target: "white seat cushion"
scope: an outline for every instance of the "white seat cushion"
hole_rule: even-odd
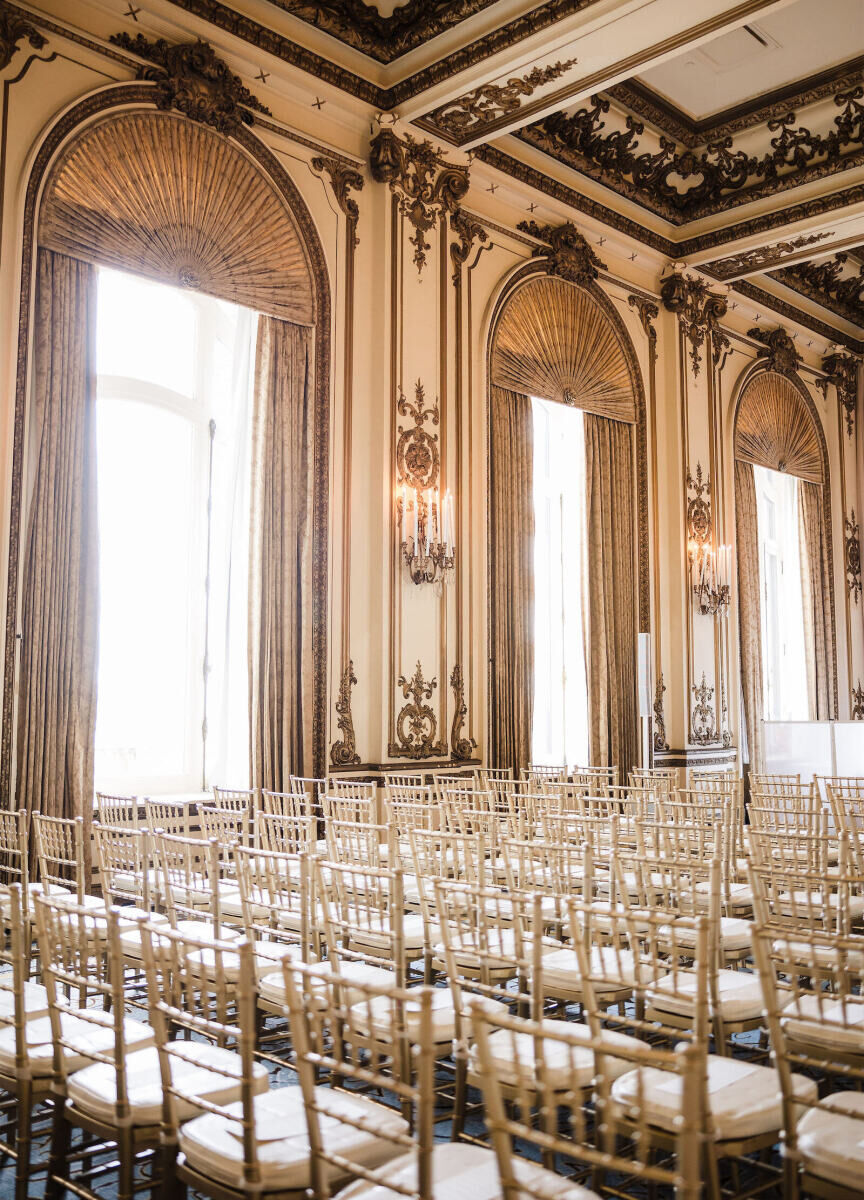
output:
[[[54,898],[64,894],[69,895],[70,889],[57,884],[44,885],[39,882],[28,884],[28,893],[30,900],[31,916],[33,907],[32,900],[36,895],[49,895]],[[0,894],[0,916],[8,917],[11,911],[11,901],[5,891]]]
[[[761,1017],[763,1010],[763,998],[758,976],[745,972],[721,969],[717,973],[717,985],[720,1017],[727,1022],[748,1021]],[[662,979],[646,993],[646,1002],[651,1010],[673,1013],[678,1016],[689,1017],[693,1014],[693,1001],[696,991],[698,977],[694,975],[677,972]]]
[[[300,1087],[286,1086],[261,1095],[255,1100],[256,1141],[262,1180],[268,1190],[285,1189],[305,1189],[311,1186],[310,1151],[302,1094]],[[361,1130],[327,1115],[319,1116],[322,1138],[328,1151],[335,1151],[361,1166],[376,1167],[399,1155],[402,1147],[387,1139],[407,1133],[408,1125],[396,1110],[342,1089],[316,1088],[320,1102],[329,1112],[349,1115],[364,1122],[366,1129]],[[179,1146],[189,1165],[202,1174],[238,1189],[243,1187],[243,1144],[241,1123],[226,1116],[208,1113],[189,1121],[179,1130]],[[231,1113],[241,1117],[240,1103],[229,1106]]]
[[[171,1057],[172,1081],[188,1095],[198,1096],[215,1104],[227,1104],[239,1099],[241,1092],[242,1062],[237,1053],[205,1042],[189,1041],[178,1044],[186,1061]],[[128,1055],[126,1060],[128,1099],[132,1123],[138,1126],[158,1124],[163,1118],[163,1092],[157,1048],[150,1047]],[[116,1073],[109,1064],[93,1063],[69,1077],[67,1095],[77,1108],[99,1119],[110,1121],[114,1118],[116,1098]],[[256,1093],[266,1092],[270,1080],[264,1064],[253,1064],[253,1080]],[[176,1101],[179,1120],[186,1120],[200,1112],[200,1107],[179,1096]]]
[[[536,1044],[531,1034],[502,1029],[492,1032],[488,1038],[490,1053],[499,1080],[503,1085],[530,1087],[536,1078],[535,1059]],[[544,1057],[546,1085],[556,1089],[571,1087],[589,1088],[595,1077],[595,1057],[591,1046],[570,1046],[561,1041],[550,1039],[542,1042]],[[643,1044],[631,1037],[607,1029],[602,1035],[611,1052],[616,1045],[639,1050]],[[609,1078],[616,1078],[631,1069],[631,1061],[604,1056],[604,1067]],[[569,1034],[590,1040],[589,1026],[569,1022],[563,1026]],[[480,1066],[476,1048],[472,1048],[469,1057],[469,1068],[477,1074]],[[562,1022],[551,1019],[541,1021],[542,1026],[554,1032],[562,1029]]]
[[[626,990],[634,985],[636,976],[632,952],[603,946],[591,948],[591,967],[595,992]],[[581,987],[581,976],[576,951],[564,948],[544,956],[542,967],[542,982],[544,995],[555,995],[560,991],[565,993],[578,992]],[[602,975],[602,982],[597,981]]]
[[[852,1091],[833,1094],[803,1116],[797,1127],[798,1149],[807,1170],[819,1177],[857,1192],[861,1190],[864,1173],[864,1094]],[[851,1115],[826,1111],[828,1105]]]
[[[390,936],[389,924],[382,927],[381,921],[372,921],[369,927],[353,929],[351,935],[352,948],[357,950],[378,953],[388,950],[390,945]],[[424,922],[421,914],[413,913],[402,917],[403,937],[403,943],[406,953],[410,956],[419,955],[423,950],[425,943]],[[434,926],[430,931],[430,937],[434,940],[440,937],[440,929]]]
[[[90,1064],[94,1053],[109,1055],[114,1052],[113,1013],[88,1009],[88,1019],[84,1020],[71,1013],[62,1013],[61,1024],[63,1035],[73,1045],[63,1050],[67,1072],[74,1072]],[[51,1075],[53,1071],[53,1048],[50,1016],[45,1015],[26,1022],[25,1033],[30,1067],[34,1075],[42,1077]],[[127,1048],[132,1051],[153,1045],[155,1037],[152,1027],[125,1017],[124,1030]],[[15,1027],[8,1026],[0,1031],[0,1072],[11,1076],[15,1071]]]
[[[230,891],[226,890],[220,895],[220,903],[221,915],[226,918],[240,918],[244,917],[242,895],[240,889]],[[269,907],[266,902],[267,898],[257,889],[253,889],[250,898],[253,919],[257,921],[265,919],[270,911]]]
[[[781,1086],[775,1069],[734,1059],[708,1055],[708,1102],[717,1141],[754,1137],[780,1130],[783,1124]],[[640,1096],[644,1097],[646,1117],[650,1125],[672,1132],[680,1118],[682,1078],[656,1068],[636,1068],[613,1082],[611,1096],[626,1116],[627,1107],[639,1104]],[[794,1075],[796,1094],[814,1101],[817,1095],[816,1083],[800,1075]]]
[[[213,922],[190,920],[179,920],[176,925],[176,931],[191,939],[214,940],[215,934]],[[131,923],[132,927],[120,933],[121,952],[129,959],[140,960],[142,956],[141,930],[138,926]],[[219,940],[230,941],[237,941],[242,935],[239,931],[220,926]],[[159,926],[168,920],[160,914],[147,914],[149,920]]]
[[[431,1164],[432,1186],[432,1200],[499,1200],[502,1192],[495,1152],[484,1147],[464,1144],[438,1143],[433,1147]],[[596,1193],[524,1159],[514,1158],[513,1164],[517,1180],[532,1188],[531,1195],[541,1195],[552,1200],[596,1200]],[[386,1183],[400,1186],[407,1192],[417,1191],[416,1156],[409,1155],[393,1160],[380,1172]],[[338,1193],[337,1200],[385,1200],[382,1186],[359,1179]],[[399,1194],[387,1191],[387,1196]]]
[[[364,993],[350,990],[350,980],[382,990],[396,988],[397,981],[395,972],[360,962],[344,962],[339,965],[338,972],[339,977],[349,982],[346,995],[342,997],[343,1002],[349,1006],[364,1000]],[[275,970],[261,976],[258,983],[259,995],[261,999],[280,1006],[287,1005],[287,996],[283,970]],[[328,961],[312,964],[317,975],[326,976],[332,972],[332,964]]]
[[[286,958],[302,960],[303,952],[301,946],[270,942],[255,944],[254,965],[258,976],[271,973],[278,968],[281,961]],[[216,975],[216,955],[212,949],[206,948],[189,952],[185,960],[191,975],[198,977],[203,973],[204,979],[213,980]],[[223,954],[221,958],[221,967],[225,981],[229,983],[237,983],[240,975],[240,957],[236,954]]]
[[[821,1000],[815,995],[800,995],[784,1008],[781,1020],[787,1036],[800,1041],[835,1049],[864,1053],[864,998],[847,999],[845,1005],[837,998],[822,992]],[[864,1123],[860,1134],[864,1138]]]
[[[794,932],[787,938],[777,939],[772,945],[774,953],[781,955],[786,963],[799,963],[803,969],[802,974],[808,973],[806,968],[812,967],[814,962],[823,967],[837,966],[841,957],[837,950],[828,943],[823,944],[817,943],[796,942]],[[852,971],[864,970],[864,949],[860,950],[849,949],[848,944],[843,948],[842,959]]]
[[[721,950],[730,953],[749,949],[752,944],[752,922],[742,918],[720,917],[720,928]],[[697,930],[686,918],[676,923],[675,936],[675,945],[682,948],[695,947],[697,938]]]
[[[47,992],[42,985],[27,981],[24,985],[23,993],[24,1011],[29,1020],[48,1013],[48,1005]],[[14,996],[11,975],[4,975],[0,977],[0,1021],[14,1021]]]
[[[369,1036],[370,1023],[377,1038],[387,1040],[391,1035],[391,1020],[394,1010],[393,1004],[385,997],[375,997],[352,1006],[349,1015],[350,1024],[363,1036]],[[431,1018],[432,1039],[435,1044],[449,1046],[456,1037],[456,1013],[450,988],[433,990]],[[409,1000],[404,1007],[405,1030],[410,1040],[419,1041],[420,1029],[420,1004]],[[508,1013],[507,1005],[486,997],[472,997],[473,1001],[491,1013]],[[470,1037],[470,1015],[464,1014],[463,1019],[463,1032],[466,1037]]]

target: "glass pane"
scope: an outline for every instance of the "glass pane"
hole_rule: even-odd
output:
[[[100,648],[96,764],[96,786],[117,785],[124,777],[151,778],[172,776],[180,786],[190,770],[190,736],[196,713],[200,732],[201,715],[191,669],[190,640],[202,621],[193,606],[202,600],[200,498],[195,493],[195,426],[187,419],[161,407],[103,396],[98,405],[100,560]]]
[[[97,374],[128,377],[162,386],[189,396],[194,394],[197,313],[194,298],[176,289],[123,272],[99,269]]]

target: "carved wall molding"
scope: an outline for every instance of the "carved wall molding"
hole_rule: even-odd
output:
[[[575,58],[541,67],[535,66],[526,75],[509,78],[505,84],[485,84],[435,109],[422,120],[424,125],[444,134],[459,143],[468,141],[472,135],[501,118],[518,112],[523,98],[531,97],[536,90],[559,78],[577,62]]]
[[[732,286],[733,291],[737,294],[745,297],[773,312],[778,316],[800,324],[810,331],[834,343],[840,344],[853,353],[864,354],[864,339],[858,339],[837,329],[836,327],[785,301],[748,280],[738,280]]]
[[[708,477],[703,478],[702,463],[697,461],[695,479],[688,469],[686,483],[688,493],[686,519],[688,543],[692,543],[700,559],[710,545],[712,538],[711,486]]]
[[[548,273],[562,278],[580,286],[587,286],[597,279],[600,270],[606,268],[606,264],[599,259],[585,238],[573,223],[568,222],[560,226],[539,226],[533,221],[522,221],[517,224],[518,229],[548,244],[548,248],[539,246],[534,249],[534,257],[545,258]]]
[[[713,707],[711,702],[714,694],[714,687],[707,685],[705,672],[703,671],[700,684],[692,686],[692,691],[696,702],[692,712],[692,730],[691,739],[695,744],[703,746],[718,742],[720,738],[715,725],[715,717]]]
[[[26,20],[24,14],[0,4],[0,71],[4,70],[10,63],[21,41],[26,40],[31,48],[38,51],[45,47],[47,40],[30,21]]]
[[[717,279],[723,281],[742,275],[775,267],[792,254],[833,236],[833,231],[823,231],[808,235],[802,235],[766,246],[759,247],[705,264],[702,269]]]
[[[488,240],[488,233],[482,225],[463,210],[460,208],[450,214],[450,228],[459,236],[459,242],[450,242],[450,255],[454,268],[452,276],[452,280],[455,287],[461,287],[462,277],[462,267],[469,257],[475,240],[485,244]]]
[[[710,334],[713,364],[717,365],[723,352],[730,348],[730,341],[718,324],[727,311],[726,297],[711,291],[705,281],[675,272],[661,282],[661,299],[665,307],[677,315],[680,329],[690,343],[690,357],[694,375],[698,376],[701,367],[703,346]]]
[[[859,677],[857,687],[853,688],[851,693],[852,705],[851,719],[854,721],[864,721],[864,688]]]
[[[858,264],[858,270],[848,274],[844,270],[847,264],[853,265],[852,256],[844,252],[839,252],[831,258],[817,263],[811,262],[798,263],[772,272],[772,277],[787,286],[859,326],[864,325],[864,264]]]
[[[352,710],[352,689],[358,682],[353,670],[353,661],[349,661],[341,677],[338,696],[335,707],[338,717],[337,725],[343,736],[331,745],[330,758],[332,765],[339,767],[358,765],[362,760],[357,752]]]
[[[450,746],[453,757],[459,760],[470,760],[476,747],[476,741],[470,737],[462,737],[462,731],[468,712],[468,708],[464,698],[464,680],[461,665],[455,664],[450,679],[450,685],[454,695],[454,711],[450,736]]]
[[[652,361],[656,360],[657,354],[657,332],[656,327],[653,323],[659,315],[659,307],[657,303],[647,297],[632,293],[628,298],[628,305],[636,310],[643,329],[648,338]]]
[[[857,606],[862,590],[861,565],[861,552],[859,534],[859,527],[853,507],[850,516],[844,518],[845,548],[845,567],[847,586],[850,594]]]
[[[842,110],[828,133],[819,134],[796,124],[792,111],[767,122],[771,148],[761,156],[734,149],[731,135],[711,143],[699,155],[689,148],[679,151],[675,141],[661,134],[657,151],[639,149],[645,125],[629,113],[624,116],[625,131],[607,126],[605,119],[611,108],[607,97],[592,95],[588,106],[569,115],[559,111],[518,132],[518,137],[677,224],[696,219],[858,164],[864,150],[864,86],[836,94],[834,104]]]
[[[788,377],[796,374],[801,362],[801,357],[796,348],[794,340],[782,326],[771,330],[755,327],[748,330],[748,336],[760,342],[763,348],[757,352],[758,359],[764,363],[767,370],[776,372]]]
[[[669,751],[669,746],[666,733],[663,696],[667,690],[661,672],[658,678],[655,689],[655,696],[653,704],[654,723],[653,734],[653,745],[655,751]]]
[[[396,685],[402,689],[403,698],[407,701],[396,718],[395,741],[390,743],[389,750],[390,757],[407,757],[419,759],[447,755],[448,748],[445,741],[436,742],[437,728],[437,719],[433,710],[425,701],[431,699],[437,686],[437,679],[433,678],[427,682],[424,678],[421,663],[418,659],[414,674],[409,680],[401,674]]]
[[[851,437],[854,429],[854,420],[857,404],[859,360],[849,355],[833,353],[823,358],[822,366],[830,382],[834,384],[837,391],[838,400],[845,412],[847,435]]]
[[[232,134],[242,125],[251,125],[254,121],[252,110],[268,115],[273,115],[243,84],[239,77],[233,74],[208,43],[201,41],[173,45],[162,38],[150,42],[143,34],[131,35],[124,32],[111,36],[111,42],[152,63],[151,67],[141,67],[137,78],[158,84],[154,96],[157,108],[166,111],[175,109],[191,119],[211,126],[222,133]]]
[[[449,163],[439,154],[429,140],[417,141],[409,133],[401,140],[391,129],[382,129],[372,140],[370,148],[370,167],[374,180],[387,184],[400,199],[400,209],[416,231],[410,240],[415,247],[414,260],[419,273],[423,268],[430,245],[424,237],[441,215],[455,213],[469,188],[468,167]]]
[[[430,433],[425,427],[428,422],[435,427],[441,421],[437,396],[431,408],[426,406],[425,390],[420,379],[415,382],[415,399],[411,403],[400,389],[396,410],[400,416],[412,418],[413,425],[408,426],[398,425],[397,432],[396,463],[398,485],[422,490],[435,488],[438,484],[440,467],[439,437],[437,433]]]
[[[345,216],[354,233],[354,246],[359,245],[359,239],[355,233],[359,219],[359,207],[356,200],[350,194],[352,190],[359,191],[364,187],[364,177],[358,169],[334,157],[316,156],[311,161],[312,169],[320,173],[325,171],[328,176],[337,204]]]

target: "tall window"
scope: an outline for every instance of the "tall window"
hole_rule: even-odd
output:
[[[806,671],[804,618],[799,530],[799,512],[798,481],[797,477],[754,465],[758,521],[765,720],[807,720],[809,716],[808,688]]]
[[[215,782],[245,783],[248,777],[246,633],[249,499],[249,423],[254,313],[233,305],[112,270],[99,270],[97,340],[97,413],[100,556],[99,673],[95,772],[97,789],[154,794],[198,790]]]
[[[532,760],[539,764],[587,765],[589,741],[585,624],[588,615],[584,606],[583,585],[586,559],[584,422],[583,411],[533,397],[535,549],[535,690],[532,733]]]

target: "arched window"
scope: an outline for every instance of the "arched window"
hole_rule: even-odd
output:
[[[648,624],[638,598],[648,550],[637,529],[646,514],[644,468],[644,404],[639,373],[626,331],[604,293],[589,281],[579,285],[551,276],[539,276],[531,266],[504,297],[493,324],[490,352],[490,752],[494,764],[518,770],[539,754],[562,763],[586,748],[593,766],[617,766],[622,778],[639,760],[636,678],[637,628]]]
[[[818,417],[804,386],[795,378],[770,370],[760,370],[749,378],[740,393],[735,422],[735,484],[742,692],[749,759],[753,770],[763,770],[762,719],[830,719],[837,716],[837,694],[831,554],[829,477],[827,451]]]

